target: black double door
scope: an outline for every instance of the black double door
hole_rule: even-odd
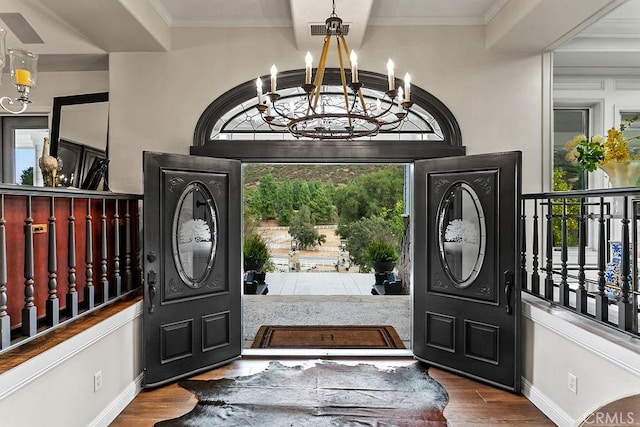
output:
[[[520,391],[520,292],[517,236],[520,205],[520,152],[415,161],[414,167],[413,252],[414,283],[413,290],[413,350],[415,357],[431,364],[469,376],[515,392]],[[241,356],[241,182],[239,161],[145,152],[144,157],[144,270],[145,278],[144,339],[145,387],[153,387],[233,360]]]

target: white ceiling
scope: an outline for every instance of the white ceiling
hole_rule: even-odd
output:
[[[44,70],[89,69],[104,69],[108,66],[107,53],[114,52],[166,51],[170,49],[172,28],[189,26],[244,27],[277,26],[292,27],[299,50],[307,50],[309,45],[318,46],[318,38],[309,36],[309,24],[323,24],[332,11],[332,0],[0,0],[0,13],[20,13],[45,42],[38,44],[22,44],[9,27],[7,42],[10,47],[20,46],[41,54],[40,68]],[[560,72],[592,72],[596,66],[625,76],[640,69],[640,0],[527,0],[447,0],[336,0],[336,12],[350,27],[348,39],[351,48],[357,49],[366,37],[366,29],[371,26],[404,25],[485,25],[487,29],[487,47],[501,49],[546,49],[560,38],[566,42],[552,46],[558,49],[555,62]],[[512,26],[496,26],[495,22],[502,24],[505,16],[513,18],[513,11],[521,12],[524,4],[530,6],[527,16],[515,18]],[[493,27],[498,27],[502,32],[495,32]],[[7,29],[7,22],[0,22]]]

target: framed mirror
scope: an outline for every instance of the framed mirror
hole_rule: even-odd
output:
[[[109,111],[108,92],[95,93],[58,97],[54,97],[50,132],[51,146],[51,154],[62,159],[63,165],[61,173],[65,175],[68,181],[66,185],[92,190],[108,190],[108,115]]]

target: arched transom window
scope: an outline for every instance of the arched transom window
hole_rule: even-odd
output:
[[[263,120],[256,106],[258,102],[255,91],[255,82],[252,80],[232,89],[210,104],[201,117],[196,128],[194,145],[207,145],[216,141],[285,140],[295,139],[291,134],[273,129]],[[424,90],[414,85],[412,89],[413,106],[400,125],[389,131],[381,130],[377,135],[359,139],[372,140],[394,140],[434,142],[454,146],[461,146],[461,135],[455,118],[449,109],[435,97]],[[279,103],[307,103],[307,95],[299,85],[304,79],[304,70],[294,70],[280,74],[278,92],[281,96]],[[375,108],[376,99],[384,99],[387,82],[386,75],[362,71],[359,78],[363,83],[362,94],[369,110]],[[337,69],[326,69],[320,108],[330,109],[335,105],[344,105],[345,101]]]

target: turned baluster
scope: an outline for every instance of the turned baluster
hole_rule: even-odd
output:
[[[33,240],[32,196],[28,196],[26,202],[26,215],[24,229],[24,240],[25,244],[24,251],[24,305],[22,311],[22,326],[21,331],[23,336],[34,336],[37,332],[37,310],[34,301],[34,263]]]
[[[113,243],[114,247],[113,260],[114,275],[114,279],[116,291],[116,295],[121,295],[122,291],[122,280],[120,272],[120,226],[119,205],[119,201],[117,198],[115,201],[114,226]]]
[[[559,291],[559,303],[564,306],[569,307],[569,288],[567,280],[568,275],[567,264],[568,259],[567,236],[567,202],[566,198],[562,198],[561,232],[561,279]]]
[[[539,295],[540,291],[539,261],[539,228],[538,205],[538,200],[534,200],[534,205],[533,227],[532,244],[532,264],[531,287],[531,292],[536,295]]]
[[[604,197],[600,197],[600,211],[598,221],[598,251],[597,255],[598,279],[598,291],[595,296],[596,312],[595,316],[597,320],[603,321],[607,321],[608,317],[608,299],[605,293],[605,284],[606,286],[605,274],[607,251],[606,241],[608,240],[605,225],[606,219]]]
[[[106,200],[107,199],[102,198],[102,210],[100,218],[101,230],[100,246],[101,250],[100,271],[100,285],[102,292],[102,300],[104,304],[109,301],[109,284],[107,276],[108,274],[108,253],[107,230]]]
[[[132,245],[131,245],[133,236],[131,234],[131,224],[130,205],[130,201],[128,200],[126,201],[125,224],[125,261],[124,272],[125,284],[126,290],[131,290],[132,288],[131,255]]]
[[[552,211],[553,203],[550,198],[547,205],[546,225],[546,271],[544,297],[548,300],[553,301],[554,293],[553,268],[553,213]]]
[[[4,217],[4,193],[0,197],[0,349],[3,350],[9,347],[11,342],[10,320],[7,303],[8,302],[6,285],[7,283],[7,256],[6,235],[6,231],[5,227],[6,221]]]
[[[586,278],[585,270],[586,256],[586,241],[587,233],[585,215],[586,215],[585,202],[585,198],[580,198],[580,211],[578,219],[578,281],[579,285],[576,291],[576,309],[579,313],[586,314],[587,312],[587,291],[585,286]]]
[[[56,326],[59,322],[59,300],[57,294],[57,248],[55,208],[55,197],[50,197],[50,214],[48,220],[48,298],[46,302],[46,323],[50,326]]]
[[[522,209],[520,227],[520,256],[521,278],[521,286],[524,291],[527,287],[527,281],[526,258],[526,215],[525,202],[523,199],[522,204]]]
[[[78,315],[78,295],[76,281],[76,247],[75,228],[74,205],[74,199],[70,197],[69,202],[68,231],[68,246],[67,250],[68,260],[68,290],[66,296],[66,305],[67,315],[70,317],[74,317]]]
[[[93,283],[93,250],[92,227],[91,202],[91,197],[87,201],[87,213],[85,219],[86,222],[85,227],[86,228],[85,235],[85,264],[86,268],[85,275],[86,283],[84,289],[84,301],[89,311],[95,307],[95,289]]]
[[[630,224],[628,208],[628,196],[624,197],[623,217],[621,221],[622,233],[622,249],[620,270],[621,276],[621,282],[620,286],[621,294],[620,299],[617,304],[618,308],[618,327],[626,331],[632,331],[634,315],[633,305],[630,296],[631,281],[630,266],[631,261],[630,252]]]

